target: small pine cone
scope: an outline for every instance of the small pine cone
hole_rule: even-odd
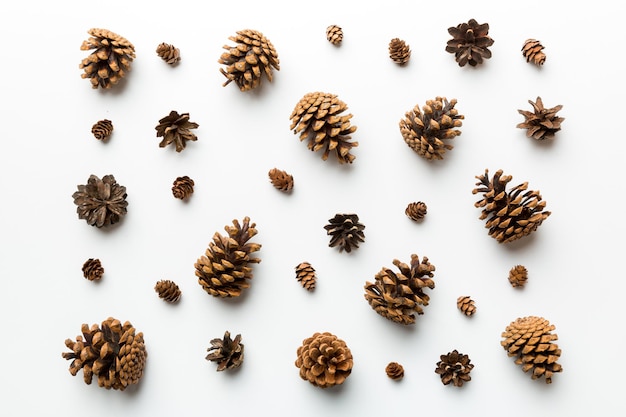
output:
[[[299,373],[301,378],[320,388],[326,388],[342,384],[351,373],[353,365],[353,358],[350,350],[344,341],[329,332],[320,333],[316,332],[311,337],[304,339],[302,344],[297,350],[297,358],[294,365],[299,368]]]
[[[81,61],[79,68],[84,70],[81,78],[89,78],[94,89],[101,88],[108,89],[119,82],[126,74],[130,69],[131,63],[135,57],[135,50],[133,44],[126,39],[110,31],[103,29],[93,28],[87,32],[92,36],[83,42],[80,48],[82,50],[94,50],[89,56]]]
[[[528,272],[526,267],[522,265],[515,265],[509,272],[508,280],[513,287],[522,287],[526,284],[528,277]]]
[[[277,189],[284,192],[288,192],[293,189],[294,183],[293,176],[282,170],[276,168],[272,168],[268,173],[269,178],[272,185]]]
[[[424,218],[427,213],[427,207],[425,203],[420,201],[418,202],[413,202],[409,204],[405,210],[405,213],[411,220],[418,221]]]
[[[307,262],[303,262],[295,267],[296,274],[296,278],[306,290],[311,291],[315,289],[316,281],[316,276],[315,269]]]
[[[107,389],[124,390],[129,386],[138,383],[143,374],[147,355],[142,332],[137,333],[135,328],[127,321],[122,325],[119,320],[110,317],[99,326],[95,323],[90,327],[84,323],[81,328],[82,335],[78,335],[75,342],[66,338],[65,345],[72,351],[62,353],[62,357],[67,360],[72,360],[69,369],[70,373],[74,376],[82,369],[85,384],[91,384],[93,377],[97,378],[98,385]]]
[[[535,39],[527,39],[524,43],[522,49],[523,56],[526,58],[526,62],[531,62],[538,66],[542,66],[546,59],[546,54],[542,51],[544,47],[541,42]]]
[[[95,123],[92,127],[91,132],[97,140],[107,141],[113,131],[113,125],[111,121],[107,119],[103,119]]]
[[[180,114],[175,111],[171,111],[169,115],[160,119],[158,124],[155,128],[157,132],[156,136],[163,138],[158,147],[164,147],[170,144],[174,144],[176,148],[176,152],[181,152],[186,146],[186,141],[196,141],[197,137],[191,130],[199,127],[198,123],[188,121],[190,119],[189,113],[184,113]]]
[[[343,39],[343,33],[342,28],[336,25],[331,25],[327,27],[326,32],[326,37],[328,41],[334,45],[340,45]]]
[[[392,60],[397,64],[401,65],[405,65],[409,60],[411,55],[411,51],[409,45],[407,45],[405,41],[398,38],[393,38],[389,44],[389,55]]]
[[[489,27],[489,23],[479,24],[475,19],[471,19],[466,23],[462,23],[454,27],[450,27],[448,31],[452,38],[447,42],[446,51],[455,55],[455,59],[460,67],[467,65],[474,66],[482,64],[484,59],[491,58],[492,54],[488,47],[493,46],[494,40],[488,36]]]
[[[77,185],[78,191],[74,192],[72,196],[77,207],[78,218],[86,220],[88,224],[99,228],[109,226],[119,222],[123,216],[127,213],[126,188],[118,184],[113,175],[106,175],[101,179],[94,175],[90,175],[87,185]]]
[[[515,363],[522,366],[524,372],[533,371],[531,376],[533,380],[544,377],[547,384],[551,383],[553,374],[562,371],[562,366],[556,362],[562,353],[557,344],[552,342],[558,339],[558,335],[550,333],[556,328],[543,317],[531,316],[517,319],[510,324],[502,334],[501,346],[506,350],[509,357],[516,357]]]
[[[470,373],[474,366],[471,361],[468,355],[460,353],[455,348],[455,350],[445,355],[441,355],[439,361],[436,366],[435,372],[440,375],[442,383],[446,385],[452,384],[457,387],[461,387],[466,382],[470,381],[471,379]]]
[[[433,100],[428,100],[421,110],[418,105],[406,113],[404,118],[399,123],[400,131],[406,144],[417,153],[428,160],[442,159],[446,151],[453,149],[452,144],[443,141],[452,140],[462,132],[457,128],[462,126],[463,115],[458,114],[458,110],[454,108],[457,102],[456,98],[449,101],[444,97],[437,97]]]
[[[166,43],[162,43],[157,46],[156,51],[157,55],[161,58],[168,64],[172,65],[176,64],[181,61],[179,49],[174,46]]]
[[[352,163],[355,157],[350,151],[353,147],[359,146],[357,141],[350,142],[351,136],[358,128],[349,124],[353,114],[341,115],[349,107],[334,94],[319,92],[313,92],[305,95],[296,105],[290,116],[291,123],[290,128],[294,134],[300,133],[300,141],[307,140],[308,149],[315,151],[323,150],[322,160],[327,160],[330,152],[334,150],[339,163]]]
[[[154,288],[160,298],[166,301],[171,303],[175,303],[179,301],[181,297],[181,291],[178,285],[174,282],[170,280],[161,280],[156,283]]]
[[[193,194],[194,189],[193,188],[195,184],[191,178],[187,176],[181,176],[183,177],[178,177],[174,180],[172,188],[172,192],[174,197],[181,200],[185,199],[189,197]]]
[[[209,353],[206,357],[207,360],[217,363],[217,371],[223,371],[238,368],[242,363],[244,359],[244,345],[241,341],[241,335],[239,334],[233,339],[231,339],[229,331],[226,331],[223,338],[215,338],[210,341],[211,345],[207,350]]]
[[[226,69],[220,68],[220,71],[228,80],[222,85],[225,86],[234,81],[242,92],[253,90],[261,85],[262,76],[264,73],[270,83],[273,77],[272,73],[272,69],[280,70],[277,52],[271,42],[261,33],[255,30],[247,30],[238,31],[235,36],[228,37],[230,41],[236,42],[236,46],[222,46],[227,52],[222,53],[218,61],[221,64],[225,65]]]
[[[394,380],[398,380],[403,378],[404,376],[404,369],[402,365],[396,362],[391,362],[386,366],[385,370],[388,377]]]
[[[104,268],[103,268],[99,259],[90,258],[86,261],[85,261],[82,267],[83,277],[91,281],[97,281],[101,279],[104,273]]]
[[[364,241],[365,236],[363,231],[365,226],[359,222],[359,218],[357,214],[336,214],[324,228],[331,237],[329,247],[337,247],[341,253],[344,250],[349,253],[354,249],[358,249],[360,243]]]
[[[504,176],[502,170],[498,170],[494,175],[492,180],[489,181],[488,170],[484,170],[486,174],[476,177],[479,181],[476,185],[480,187],[472,190],[472,194],[483,193],[483,198],[475,203],[475,207],[483,208],[480,219],[486,221],[485,227],[489,229],[489,235],[501,243],[507,243],[531,234],[547,219],[551,212],[543,211],[546,205],[539,191],[528,190],[528,183],[519,184],[509,191],[506,190],[507,184],[511,181],[512,175]]]
[[[537,97],[536,102],[528,101],[533,106],[533,112],[518,109],[519,113],[524,116],[525,120],[523,123],[519,123],[516,128],[527,129],[526,136],[539,140],[552,139],[557,132],[561,130],[561,124],[566,118],[556,116],[556,113],[562,109],[562,104],[551,108],[545,108],[542,101],[541,97]]]
[[[475,302],[468,296],[460,296],[457,300],[457,307],[461,312],[467,316],[472,316],[476,311]]]

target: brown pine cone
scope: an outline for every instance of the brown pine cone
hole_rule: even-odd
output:
[[[172,65],[176,64],[181,61],[180,53],[179,49],[174,46],[166,43],[162,43],[157,46],[156,51],[157,55],[161,58],[168,64]]]
[[[394,380],[398,380],[403,378],[404,374],[404,369],[402,365],[396,362],[391,362],[386,366],[385,370],[388,377]]]
[[[181,200],[185,199],[189,197],[193,194],[194,189],[193,188],[195,184],[191,178],[187,176],[181,176],[183,177],[178,177],[174,180],[172,188],[172,192],[174,197]]]
[[[447,30],[452,37],[447,43],[446,51],[455,55],[455,59],[460,67],[467,65],[474,66],[482,64],[484,59],[491,58],[492,54],[488,48],[493,45],[494,40],[488,36],[489,27],[489,23],[479,24],[475,19],[471,19],[466,23],[461,23],[455,27],[451,27]]]
[[[178,285],[174,282],[170,280],[161,280],[156,283],[154,288],[160,298],[166,301],[171,303],[175,303],[179,301],[181,297],[181,291]]]
[[[472,316],[476,311],[475,302],[468,296],[460,296],[457,300],[457,307],[461,312],[467,316]]]
[[[522,265],[515,265],[509,272],[508,280],[513,287],[522,287],[526,284],[528,277],[528,272],[526,267]]]
[[[471,380],[470,372],[474,367],[468,355],[459,353],[456,349],[445,355],[441,355],[436,367],[435,372],[440,375],[442,383],[445,385],[452,384],[457,387],[461,387],[466,382]]]
[[[336,214],[324,228],[331,237],[329,247],[337,247],[341,253],[344,250],[349,253],[354,249],[358,249],[360,243],[364,241],[365,236],[363,231],[365,226],[359,222],[359,218],[357,214]]]
[[[405,210],[405,213],[411,220],[418,221],[424,218],[427,213],[427,207],[425,203],[419,201],[417,202],[413,202],[409,204]]]
[[[531,62],[538,66],[542,66],[546,59],[546,54],[542,51],[544,47],[541,42],[535,39],[527,39],[524,43],[522,49],[523,56],[526,58],[526,62]]]
[[[276,168],[272,168],[268,173],[269,178],[272,185],[277,189],[284,192],[288,192],[293,189],[294,183],[293,176],[282,170]]]
[[[306,262],[302,262],[295,267],[296,274],[296,278],[306,290],[311,291],[315,290],[316,281],[316,277],[315,270],[310,263]]]
[[[343,39],[343,33],[342,28],[336,25],[331,25],[327,27],[326,32],[326,37],[329,42],[335,45],[340,45]]]
[[[174,144],[176,148],[176,152],[181,152],[186,146],[186,141],[196,141],[197,137],[191,130],[199,127],[198,123],[192,122],[189,121],[189,113],[184,113],[180,114],[175,111],[171,111],[169,115],[164,117],[159,120],[159,124],[155,128],[157,132],[156,136],[163,138],[158,147],[164,147],[170,144]]]
[[[123,216],[127,213],[126,188],[118,184],[113,175],[106,175],[101,179],[94,175],[90,175],[87,185],[77,185],[78,191],[74,192],[72,196],[77,207],[78,218],[86,220],[88,224],[99,228],[109,226],[119,222]]]
[[[411,51],[409,45],[407,45],[405,41],[398,38],[393,38],[389,44],[389,55],[392,60],[397,64],[401,65],[405,65],[409,60],[411,55]]]
[[[350,374],[353,366],[353,358],[350,350],[344,341],[329,332],[320,333],[316,332],[311,337],[304,339],[302,344],[297,350],[297,358],[294,365],[299,368],[299,373],[301,378],[320,388],[326,388],[344,383],[346,379]]]
[[[95,123],[92,127],[91,131],[94,136],[97,140],[107,141],[112,133],[113,131],[113,125],[111,121],[107,119],[103,119]]]
[[[91,281],[97,281],[101,279],[104,273],[104,268],[103,268],[99,259],[90,258],[86,261],[85,261],[82,267],[83,276],[87,279]]]
[[[101,88],[108,89],[119,82],[126,74],[130,69],[131,63],[135,57],[135,50],[133,44],[126,39],[108,30],[104,29],[92,28],[88,32],[91,37],[83,42],[80,48],[82,50],[94,50],[89,56],[81,61],[79,68],[84,70],[81,78],[89,78],[94,89]]]
[[[244,345],[241,341],[241,335],[239,334],[233,339],[231,339],[229,331],[226,331],[223,338],[215,338],[210,341],[211,345],[207,350],[210,353],[206,356],[206,360],[217,362],[217,371],[223,371],[238,368],[242,363],[244,359]]]
[[[517,111],[524,116],[525,120],[523,123],[519,123],[516,128],[527,129],[526,136],[539,140],[552,139],[557,132],[561,130],[561,124],[566,118],[556,116],[556,113],[562,109],[562,104],[551,108],[545,108],[542,101],[541,97],[537,97],[536,102],[528,101],[533,106],[533,112],[522,110]]]

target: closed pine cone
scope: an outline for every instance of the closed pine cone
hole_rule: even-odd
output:
[[[502,170],[498,170],[490,181],[487,169],[484,175],[476,176],[479,181],[472,194],[483,193],[483,198],[475,203],[475,207],[482,208],[480,219],[486,221],[485,227],[489,229],[489,235],[501,243],[508,243],[528,235],[535,231],[552,212],[543,211],[546,205],[538,191],[528,190],[528,182],[520,184],[508,191],[506,190],[507,184],[511,181],[512,175],[504,176]]]
[[[217,371],[223,371],[238,368],[242,363],[244,359],[244,345],[241,341],[241,334],[236,335],[235,339],[231,339],[230,332],[226,331],[223,338],[215,338],[210,341],[211,345],[207,350],[209,353],[205,359],[217,363]]]
[[[273,69],[280,70],[277,52],[271,42],[261,33],[255,30],[246,29],[237,32],[236,35],[228,38],[237,44],[233,46],[224,45],[223,47],[227,52],[223,52],[218,62],[226,66],[226,69],[220,67],[220,71],[228,80],[222,85],[225,86],[234,81],[242,92],[248,91],[260,87],[263,73],[271,83],[273,77],[272,72]]]
[[[324,228],[331,237],[329,247],[337,247],[341,253],[344,250],[349,253],[354,249],[358,248],[360,243],[364,241],[365,236],[363,231],[365,226],[359,222],[359,218],[357,214],[336,214]]]
[[[113,175],[106,175],[101,179],[94,175],[90,175],[87,185],[77,185],[78,191],[74,192],[72,196],[77,207],[78,218],[86,220],[88,224],[99,228],[109,226],[119,222],[123,216],[127,213],[126,188],[118,184]]]
[[[160,119],[158,124],[155,128],[157,132],[156,136],[163,138],[158,147],[164,147],[170,144],[174,144],[177,152],[181,152],[186,146],[186,141],[196,141],[197,137],[191,130],[199,127],[198,123],[188,121],[190,119],[189,113],[184,113],[180,114],[176,111],[171,111],[169,115]]]
[[[129,386],[138,383],[143,374],[147,355],[142,332],[137,333],[135,328],[127,321],[122,325],[119,320],[110,317],[99,326],[94,323],[90,328],[87,324],[83,324],[81,329],[82,335],[78,335],[75,342],[68,338],[64,344],[72,351],[62,353],[62,357],[67,360],[72,360],[69,370],[74,377],[82,368],[85,384],[91,384],[93,377],[97,378],[98,385],[107,389],[124,390]]]
[[[435,372],[440,375],[442,383],[446,385],[452,384],[457,387],[461,387],[466,382],[470,381],[471,379],[470,373],[474,366],[471,361],[468,355],[460,353],[455,349],[447,354],[440,356],[440,360],[437,365]]]
[[[193,188],[195,184],[191,178],[187,176],[181,176],[183,177],[178,177],[174,180],[172,188],[172,192],[174,197],[182,200],[189,197],[193,194],[194,189]]]
[[[90,258],[86,261],[85,261],[82,267],[83,276],[87,279],[91,281],[97,281],[101,279],[104,273],[104,269],[99,259]]]
[[[472,316],[476,311],[475,302],[468,296],[460,296],[457,300],[457,306],[460,311],[467,316]]]
[[[417,254],[412,254],[410,266],[396,259],[392,262],[401,271],[397,273],[388,268],[383,267],[376,275],[374,283],[368,281],[365,285],[365,298],[373,309],[382,316],[397,323],[406,325],[415,323],[415,312],[419,315],[424,313],[422,306],[427,306],[430,298],[423,292],[425,288],[434,289],[435,285],[433,279],[435,266],[430,263],[427,257],[422,257],[421,263]]]
[[[461,23],[455,27],[451,27],[447,30],[452,37],[447,43],[446,51],[455,55],[455,59],[460,67],[467,65],[474,66],[482,64],[484,59],[491,58],[492,54],[488,48],[493,45],[494,40],[488,36],[489,27],[489,23],[479,24],[475,19],[471,19],[466,23]]]
[[[542,66],[546,60],[546,56],[543,51],[544,47],[541,42],[535,39],[527,39],[524,43],[522,49],[523,56],[526,58],[526,62],[531,62],[538,66]]]
[[[260,244],[249,242],[251,238],[257,234],[256,223],[250,223],[250,217],[245,217],[241,225],[237,219],[233,220],[233,226],[224,226],[228,236],[224,236],[217,232],[213,235],[213,241],[209,243],[204,255],[199,258],[195,264],[195,274],[198,278],[198,282],[208,294],[218,297],[226,298],[240,296],[242,291],[250,286],[248,281],[253,278],[251,264],[260,262],[260,258],[252,258],[252,254],[261,248]]]
[[[276,168],[272,168],[268,173],[269,178],[272,185],[277,189],[284,192],[288,192],[293,189],[294,183],[293,176],[282,170]]]
[[[171,303],[175,303],[179,301],[182,294],[180,289],[178,285],[174,282],[170,280],[161,280],[156,283],[154,288],[160,298],[166,301]]]
[[[411,55],[411,51],[409,45],[407,45],[405,41],[398,38],[393,38],[389,44],[389,55],[392,60],[396,63],[400,65],[406,64],[409,60]]]
[[[299,373],[301,378],[320,388],[326,388],[342,384],[350,374],[353,366],[353,358],[350,350],[344,341],[329,332],[320,333],[316,332],[310,337],[304,340],[302,344],[297,350],[297,358],[294,365],[299,368]]]
[[[509,272],[508,280],[513,287],[522,287],[526,284],[528,277],[528,272],[526,267],[522,265],[515,265]]]
[[[556,362],[562,353],[557,344],[552,342],[558,339],[558,335],[550,333],[556,328],[543,317],[531,316],[517,319],[510,324],[502,334],[501,346],[506,350],[509,357],[516,357],[515,363],[522,366],[524,372],[532,371],[531,377],[533,380],[544,377],[547,384],[551,383],[553,374],[562,371],[562,366]]]
[[[315,290],[316,280],[316,275],[315,270],[310,263],[306,262],[302,262],[295,267],[296,274],[296,278],[306,290],[311,291]]]
[[[162,43],[157,46],[156,51],[157,55],[161,58],[168,64],[173,65],[177,63],[181,60],[180,53],[179,49],[174,46],[166,43]]]
[[[400,121],[399,125],[402,136],[406,144],[419,155],[429,160],[442,160],[446,151],[454,148],[449,142],[462,132],[457,128],[462,126],[463,115],[458,114],[458,110],[454,108],[457,102],[456,98],[449,101],[444,97],[437,97],[433,100],[428,100],[420,111],[419,104],[405,114],[405,118]]]
[[[517,124],[517,128],[527,129],[526,136],[538,140],[553,139],[557,131],[561,131],[561,123],[566,119],[556,116],[556,113],[562,109],[562,104],[551,108],[545,108],[542,101],[541,97],[537,97],[536,102],[528,101],[533,106],[533,112],[522,110],[517,111],[525,117],[525,122]]]
[[[404,374],[404,369],[402,365],[396,362],[391,362],[386,366],[385,370],[388,377],[394,380],[398,380],[403,378]]]
[[[290,128],[295,134],[299,134],[300,141],[308,140],[307,147],[312,151],[323,151],[322,158],[325,161],[333,150],[340,163],[352,163],[355,157],[350,151],[353,147],[358,147],[358,142],[349,140],[358,127],[351,125],[350,121],[352,114],[340,115],[349,107],[334,94],[319,92],[313,92],[305,95],[296,105],[290,116],[291,124]]]
[[[339,45],[342,42],[343,38],[343,33],[342,28],[336,25],[329,25],[326,30],[326,34],[327,40],[331,43],[335,45]]]
[[[106,141],[109,138],[113,131],[113,125],[111,121],[112,120],[104,119],[95,123],[92,127],[91,131],[95,138],[98,140]]]
[[[405,213],[411,220],[418,221],[424,218],[427,213],[427,207],[425,203],[420,201],[418,202],[413,202],[409,204],[405,210]]]
[[[89,78],[94,89],[101,88],[108,89],[119,82],[126,74],[130,69],[131,63],[135,57],[135,49],[132,43],[123,37],[108,30],[104,29],[92,28],[88,32],[91,37],[83,42],[80,48],[82,50],[94,50],[89,56],[81,61],[79,68],[84,70],[81,78]]]

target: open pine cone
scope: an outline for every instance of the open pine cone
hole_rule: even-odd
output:
[[[217,363],[217,371],[221,371],[238,368],[242,363],[244,359],[244,345],[241,341],[241,335],[239,334],[233,339],[231,339],[230,332],[226,331],[223,338],[215,338],[210,341],[211,345],[207,350],[209,353],[206,357],[207,360]]]
[[[180,114],[176,111],[171,111],[169,115],[160,119],[158,124],[155,128],[157,132],[156,136],[163,138],[158,147],[164,147],[170,144],[174,144],[176,148],[176,152],[181,152],[186,146],[186,141],[196,141],[197,137],[191,130],[199,127],[198,123],[192,122],[189,121],[189,113],[184,113]]]
[[[460,353],[456,349],[446,354],[440,356],[440,360],[437,365],[435,372],[440,375],[442,383],[445,385],[452,384],[457,387],[461,387],[466,382],[471,380],[470,372],[475,366],[469,362],[471,362],[469,356],[464,354]]]
[[[79,68],[84,70],[81,78],[89,78],[94,89],[101,88],[108,89],[119,82],[126,74],[130,69],[131,63],[135,57],[135,49],[132,43],[123,37],[108,30],[104,29],[92,28],[88,32],[91,37],[83,42],[80,48],[82,50],[93,50],[89,56],[81,61]]]
[[[344,250],[349,253],[354,249],[359,248],[359,243],[364,242],[364,231],[365,226],[359,222],[359,217],[355,214],[336,214],[324,228],[331,237],[329,247],[338,247],[340,252]]]
[[[551,108],[545,108],[542,101],[541,97],[537,97],[536,102],[528,101],[533,106],[533,112],[522,110],[517,111],[525,117],[525,122],[517,124],[517,128],[527,129],[526,136],[538,140],[553,139],[557,131],[561,131],[561,123],[566,119],[556,116],[556,113],[562,109],[562,104]]]
[[[119,320],[110,317],[99,326],[95,323],[90,328],[87,324],[83,324],[81,329],[82,335],[78,335],[75,342],[68,338],[64,344],[72,351],[62,353],[62,357],[67,360],[72,360],[69,370],[74,377],[82,368],[85,384],[91,384],[93,376],[97,377],[98,385],[107,389],[124,390],[129,386],[138,383],[143,374],[147,355],[142,332],[137,333],[134,327],[127,321],[122,325]]]
[[[447,30],[452,37],[447,43],[446,51],[455,55],[455,59],[460,67],[467,65],[474,66],[482,64],[484,59],[491,58],[492,54],[488,48],[493,45],[494,40],[488,36],[489,27],[489,23],[479,24],[475,19],[471,19],[466,23],[461,23],[455,27],[451,27]]]
[[[310,337],[304,340],[302,344],[297,350],[297,358],[294,365],[300,369],[299,373],[301,378],[320,388],[326,388],[342,384],[351,373],[353,365],[353,358],[350,350],[344,341],[329,332],[320,333],[316,332]]]
[[[87,185],[77,185],[78,191],[74,192],[72,196],[77,207],[78,218],[86,220],[88,224],[99,228],[109,226],[119,222],[123,216],[127,213],[126,188],[118,184],[113,175],[106,175],[101,179],[94,175],[90,175]]]
[[[435,268],[429,261],[427,257],[422,257],[421,263],[417,254],[412,254],[410,266],[395,259],[393,263],[401,271],[397,273],[388,268],[383,268],[376,274],[374,283],[368,281],[365,285],[365,298],[373,309],[382,316],[395,322],[406,325],[415,323],[415,312],[419,315],[424,313],[422,306],[427,306],[430,298],[424,292],[424,288],[434,289],[435,285],[433,279]]]

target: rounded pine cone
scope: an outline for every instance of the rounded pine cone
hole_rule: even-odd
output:
[[[393,38],[389,44],[389,55],[392,60],[397,64],[401,65],[405,65],[409,60],[411,55],[411,51],[409,45],[407,45],[405,41],[398,38]]]
[[[92,127],[91,132],[97,140],[107,141],[113,131],[113,125],[111,121],[107,119],[103,119],[95,123]]]
[[[172,65],[176,64],[181,61],[180,53],[179,49],[174,46],[166,43],[162,43],[157,46],[156,51],[157,55],[161,58],[168,64]]]
[[[543,51],[544,47],[541,42],[535,39],[527,39],[524,43],[522,49],[522,55],[526,58],[526,62],[531,62],[538,66],[542,66],[546,60],[546,56]]]
[[[297,350],[297,358],[294,365],[300,369],[299,373],[301,378],[320,388],[326,388],[338,385],[343,384],[352,371],[353,363],[353,358],[350,350],[344,341],[329,332],[321,333],[317,332],[310,337],[304,340],[302,344]]]
[[[123,216],[127,213],[126,187],[119,185],[116,181],[113,175],[106,175],[101,179],[94,175],[90,175],[87,185],[78,185],[78,191],[74,192],[72,196],[77,207],[78,218],[86,220],[88,224],[99,228],[109,226],[119,222]]]
[[[269,178],[272,185],[277,189],[284,192],[288,192],[293,189],[294,183],[293,176],[282,170],[276,168],[272,168],[268,173]]]
[[[562,104],[551,108],[545,108],[542,101],[541,97],[537,97],[536,102],[528,101],[533,106],[533,112],[518,109],[518,113],[524,116],[525,120],[523,123],[519,123],[516,128],[527,129],[526,135],[537,140],[553,139],[556,133],[561,130],[561,124],[566,118],[556,116],[556,113],[562,109]]]
[[[562,371],[562,366],[556,362],[562,353],[557,344],[552,342],[558,339],[558,335],[550,333],[556,328],[543,317],[529,316],[527,317],[519,318],[509,324],[502,334],[501,346],[506,350],[509,357],[515,357],[515,363],[522,366],[524,372],[532,371],[531,376],[533,380],[544,377],[547,384],[551,383],[553,374]]]
[[[316,275],[315,270],[310,263],[306,262],[302,262],[295,267],[296,274],[296,278],[306,290],[311,291],[315,290],[316,280]]]
[[[475,302],[468,296],[460,296],[457,300],[457,307],[461,312],[467,316],[472,316],[476,311]]]
[[[106,29],[92,28],[88,32],[91,37],[83,42],[80,48],[82,50],[94,50],[89,56],[81,61],[79,68],[84,70],[81,78],[89,78],[94,89],[101,88],[108,89],[119,82],[126,74],[130,69],[131,63],[135,57],[135,48],[127,39]]]
[[[99,259],[90,258],[86,261],[85,261],[82,267],[83,276],[87,279],[91,281],[97,281],[101,279],[104,273],[104,268],[103,268]]]
[[[489,27],[489,23],[479,24],[475,19],[471,19],[466,23],[461,23],[455,27],[451,27],[447,30],[452,37],[447,43],[446,51],[455,55],[455,59],[460,67],[467,65],[474,66],[482,64],[484,59],[491,58],[492,54],[488,48],[493,45],[494,40],[488,36]]]
[[[509,272],[508,280],[513,287],[522,287],[526,284],[528,277],[528,272],[526,267],[522,265],[515,265]]]
[[[159,120],[158,124],[155,128],[157,132],[155,136],[163,138],[158,147],[164,147],[170,144],[174,144],[177,152],[181,152],[186,146],[186,141],[196,141],[197,137],[191,130],[199,127],[198,123],[188,121],[190,117],[189,113],[184,113],[180,114],[176,111],[171,111],[169,115],[164,117]]]
[[[404,376],[404,369],[402,365],[396,362],[391,362],[386,366],[385,370],[388,377],[394,380],[398,380],[403,378]]]
[[[181,177],[177,177],[173,183],[172,189],[171,189],[174,197],[181,200],[185,199],[189,197],[193,194],[193,188],[195,184],[191,178],[187,176],[183,176]]]
[[[124,390],[129,386],[138,383],[143,374],[147,355],[142,332],[137,333],[134,327],[127,321],[122,325],[119,320],[110,317],[99,326],[94,323],[90,328],[87,324],[83,324],[81,329],[82,335],[78,335],[75,342],[68,338],[64,344],[72,351],[62,353],[62,357],[67,360],[72,360],[69,370],[74,377],[82,368],[85,384],[91,384],[93,377],[97,377],[98,385],[107,389]]]
[[[175,303],[179,301],[182,294],[180,289],[178,285],[174,282],[170,280],[161,280],[156,283],[154,288],[160,298],[166,301],[171,303]]]
[[[336,214],[324,228],[331,237],[329,247],[338,247],[340,252],[344,250],[349,253],[354,249],[359,248],[359,243],[364,242],[364,231],[365,226],[359,222],[359,217],[355,214]]]
[[[217,371],[221,371],[238,368],[243,363],[244,357],[244,345],[241,341],[241,334],[239,334],[233,339],[231,339],[230,332],[226,331],[223,338],[215,338],[210,341],[211,345],[207,350],[209,353],[205,359],[217,363]]]
[[[466,382],[470,381],[471,379],[470,373],[474,366],[471,362],[469,356],[461,353],[455,350],[445,355],[441,355],[436,367],[435,372],[440,375],[442,383],[446,385],[452,384],[457,387],[461,387]]]
[[[414,202],[409,204],[405,210],[405,214],[413,221],[418,221],[424,218],[427,213],[427,207],[425,203],[420,201]]]
[[[342,28],[336,25],[331,25],[327,27],[326,32],[326,37],[328,41],[334,45],[340,45],[343,39],[343,33]]]

